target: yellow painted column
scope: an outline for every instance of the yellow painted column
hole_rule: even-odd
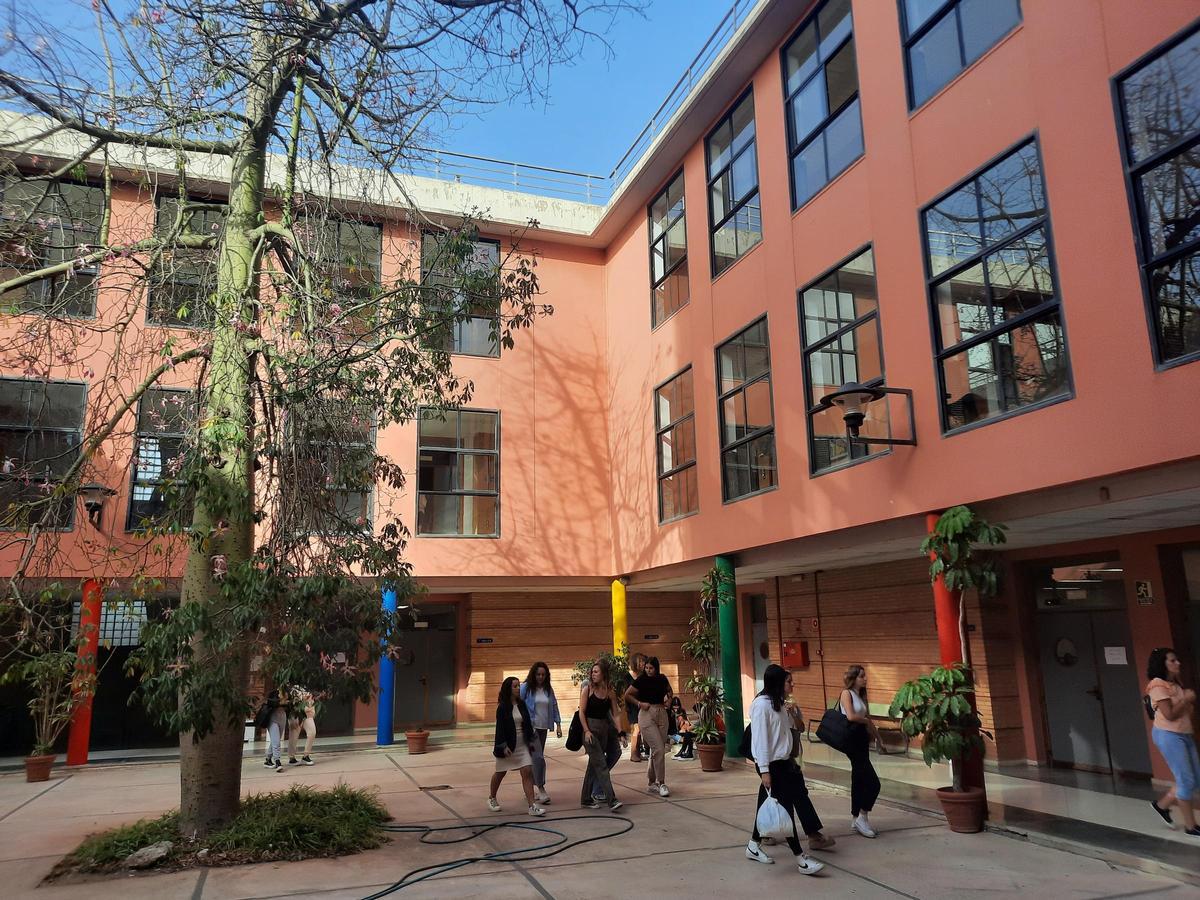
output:
[[[627,644],[628,640],[626,601],[626,591],[625,584],[619,579],[613,581],[611,586],[612,606],[613,638],[614,652],[620,652],[622,645]]]

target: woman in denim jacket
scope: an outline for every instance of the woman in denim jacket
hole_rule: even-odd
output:
[[[532,768],[535,787],[535,799],[542,804],[549,804],[551,800],[545,788],[546,766],[544,751],[549,729],[553,727],[558,738],[562,737],[561,718],[555,693],[551,685],[549,669],[546,663],[539,661],[533,665],[520,689],[520,697],[529,711],[537,737],[534,747]]]

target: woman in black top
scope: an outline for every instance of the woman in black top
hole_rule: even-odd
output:
[[[686,713],[678,696],[674,696],[671,701],[669,715],[673,721],[674,729],[672,733],[680,736],[680,749],[673,758],[679,760],[685,760],[694,759],[694,733]]]
[[[491,810],[498,812],[501,808],[496,798],[498,789],[507,771],[519,770],[530,816],[542,816],[546,811],[535,802],[533,790],[532,765],[532,755],[536,735],[527,707],[521,699],[519,690],[520,680],[515,677],[509,677],[504,680],[499,693],[496,715],[496,728],[493,754],[496,758],[496,770],[491,779],[488,805]]]
[[[650,750],[650,758],[647,771],[649,792],[667,798],[670,793],[665,781],[666,748],[669,742],[668,733],[668,708],[673,695],[670,683],[660,672],[658,657],[649,657],[644,662],[643,671],[626,691],[626,700],[636,701],[639,708],[639,729]]]
[[[597,809],[601,804],[593,795],[593,791],[606,797],[610,809],[615,811],[622,805],[615,795],[609,773],[605,750],[608,745],[612,731],[617,730],[622,738],[626,737],[619,727],[619,709],[617,697],[612,689],[607,661],[599,659],[591,668],[588,682],[581,689],[579,704],[579,715],[584,734],[584,747],[588,757],[588,767],[581,790],[581,806]]]

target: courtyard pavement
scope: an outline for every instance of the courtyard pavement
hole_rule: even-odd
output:
[[[778,863],[769,867],[745,860],[743,850],[754,809],[755,775],[741,763],[728,764],[722,773],[700,773],[698,762],[668,762],[669,800],[646,794],[644,769],[624,759],[614,770],[614,784],[634,829],[619,836],[584,844],[542,861],[476,863],[392,894],[399,898],[505,898],[748,897],[960,898],[977,892],[997,897],[1055,898],[1195,897],[1195,887],[997,834],[954,835],[940,819],[881,801],[871,818],[881,835],[873,842],[850,833],[847,796],[832,787],[813,788],[814,801],[837,847],[816,855],[828,865],[822,876],[799,875],[785,846],[769,848]],[[415,835],[397,835],[379,850],[337,859],[253,865],[39,886],[55,863],[89,833],[159,814],[178,805],[178,767],[172,762],[56,770],[49,784],[26,784],[19,773],[0,775],[0,897],[81,900],[85,898],[321,898],[327,900],[363,898],[423,865],[543,842],[546,835],[516,830],[498,831],[470,843],[439,847],[420,843]],[[461,825],[465,822],[535,821],[526,816],[517,775],[510,773],[499,792],[502,814],[486,810],[487,784],[494,767],[489,746],[445,747],[421,756],[409,756],[401,749],[319,754],[316,767],[289,767],[279,775],[248,758],[242,778],[246,794],[277,790],[299,781],[324,788],[343,781],[356,786],[375,786],[397,824]],[[577,801],[584,760],[551,740],[548,787],[553,799],[544,822],[580,813]],[[601,819],[563,823],[571,838],[592,837],[624,824]]]

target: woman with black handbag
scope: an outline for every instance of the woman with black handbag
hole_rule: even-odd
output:
[[[519,771],[528,805],[528,813],[532,816],[542,816],[546,811],[535,802],[532,771],[533,757],[537,736],[527,708],[520,696],[520,680],[515,677],[509,677],[504,680],[499,693],[493,754],[496,758],[496,770],[491,779],[488,806],[494,812],[502,811],[497,799],[497,791],[506,773],[513,770]]]
[[[844,688],[839,699],[839,707],[849,724],[847,746],[843,749],[851,764],[851,794],[852,830],[867,838],[875,838],[877,833],[868,820],[868,816],[880,792],[880,781],[870,760],[869,750],[871,740],[879,741],[879,733],[874,723],[870,720],[867,699],[867,676],[864,666],[851,664],[844,676]]]
[[[581,789],[581,806],[597,810],[605,800],[613,812],[623,805],[616,797],[609,773],[610,763],[606,752],[611,746],[612,735],[617,733],[619,740],[624,741],[625,733],[619,728],[620,712],[617,696],[611,685],[610,674],[607,661],[601,658],[590,667],[588,680],[581,688],[578,713],[583,732],[584,749],[588,757],[588,763]]]

